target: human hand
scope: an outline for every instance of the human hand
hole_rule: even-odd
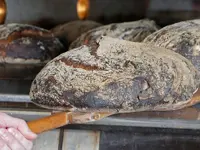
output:
[[[37,135],[32,132],[31,131],[28,127],[26,122],[24,120],[12,117],[4,113],[1,113],[0,111],[0,150],[31,150],[33,145],[32,141],[35,139],[36,139]]]

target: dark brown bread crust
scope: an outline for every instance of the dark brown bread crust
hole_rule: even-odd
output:
[[[191,61],[196,68],[200,71],[200,19],[195,19],[197,20],[192,20],[184,21],[167,26],[153,33],[147,37],[145,38],[143,42],[152,44],[153,45],[166,48],[174,51],[182,55]]]
[[[158,30],[159,28],[153,20],[144,19],[142,20],[134,21],[132,22],[116,23],[111,24],[98,27],[88,31],[89,32],[84,33],[71,44],[69,48],[70,49],[76,48],[83,45],[89,45],[103,36],[107,36],[120,39],[136,42],[142,42],[145,37]]]
[[[103,37],[97,44],[90,47],[86,46],[82,46],[62,54],[51,61],[41,70],[32,83],[30,91],[30,99],[36,104],[42,107],[53,109],[58,109],[72,111],[112,111],[129,112],[149,110],[169,110],[178,109],[187,106],[190,102],[191,98],[197,89],[200,82],[198,77],[199,73],[191,63],[187,59],[175,52],[162,48],[155,47],[142,43],[138,43],[115,39],[108,37]]]
[[[54,35],[59,39],[66,48],[68,48],[70,44],[74,41],[83,33],[94,28],[96,28],[102,25],[103,24],[98,23],[94,21],[86,20],[78,20],[70,22],[57,26],[51,30]]]
[[[41,69],[46,63],[64,51],[64,48],[57,38],[54,37],[53,34],[46,30],[35,26],[23,24],[6,24],[0,26],[0,78],[7,79],[12,79],[10,78],[19,79],[34,79],[35,76]]]

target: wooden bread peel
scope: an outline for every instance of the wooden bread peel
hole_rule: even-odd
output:
[[[46,131],[54,129],[70,124],[76,124],[85,123],[93,121],[96,121],[106,117],[112,115],[112,113],[107,113],[103,112],[97,113],[93,112],[89,113],[71,112],[59,112],[46,117],[31,121],[27,122],[28,125],[32,132],[39,134]]]
[[[57,128],[70,124],[76,124],[85,123],[93,121],[96,121],[101,119],[115,114],[116,113],[106,112],[93,112],[89,113],[73,112],[59,112],[47,117],[42,118],[28,122],[27,123],[29,127],[34,133],[39,134],[43,132]],[[195,104],[200,101],[200,89],[193,95],[192,99],[189,104],[191,107],[194,103]],[[189,112],[192,110],[193,112],[193,109],[190,109],[190,110],[185,113],[185,114],[180,117],[183,119],[189,120],[188,119],[188,115],[193,115],[193,114]],[[168,114],[165,112],[161,112],[161,117],[164,113],[165,114],[167,115],[165,116],[166,118]],[[177,118],[179,117],[176,115],[174,115],[175,120]],[[140,114],[140,112],[135,114],[139,114],[138,117]],[[177,112],[173,113],[176,114]],[[173,118],[173,117],[174,116],[170,117]],[[196,119],[198,119],[197,117]],[[155,114],[156,116],[156,113]]]

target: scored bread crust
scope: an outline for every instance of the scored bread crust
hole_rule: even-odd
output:
[[[188,105],[193,95],[197,90],[200,82],[198,77],[199,73],[191,63],[191,62],[179,54],[167,49],[155,47],[147,44],[127,41],[106,37],[102,37],[97,43],[90,46],[83,46],[64,53],[58,56],[52,60],[41,70],[32,83],[30,91],[30,97],[32,102],[39,106],[51,109],[71,111],[109,111],[130,112],[150,110],[172,110],[181,108]]]
[[[60,53],[65,51],[63,46],[56,37],[55,38],[51,32],[47,30],[31,25],[12,23],[8,24],[0,25],[0,79],[33,79],[46,63],[52,59],[60,54]]]
[[[93,41],[99,40],[102,36],[107,36],[120,39],[125,40],[136,42],[142,42],[145,37],[158,30],[159,28],[153,20],[145,19],[141,19],[141,20],[129,22],[118,23],[114,23],[107,25],[101,26],[88,31],[84,33],[73,42],[71,44],[69,48],[69,50],[79,47],[83,45],[89,45],[93,43]]]

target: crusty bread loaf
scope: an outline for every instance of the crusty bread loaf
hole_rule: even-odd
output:
[[[115,23],[98,27],[88,31],[89,32],[84,33],[71,44],[69,48],[70,49],[76,48],[83,45],[89,45],[94,42],[93,41],[97,40],[103,36],[107,36],[120,39],[136,42],[142,42],[145,37],[158,30],[159,28],[153,20],[145,19],[143,19],[141,20],[129,22],[119,23]]]
[[[166,48],[174,51],[182,55],[191,61],[196,68],[200,71],[200,19],[194,19],[196,20],[191,20],[179,22],[171,25],[169,25],[153,33],[145,38],[144,41],[145,43],[149,43],[156,46]]]
[[[14,23],[12,24],[8,24],[0,25],[0,79],[34,79],[36,75],[46,63],[61,53],[65,51],[63,46],[58,39],[54,37],[50,31],[34,26],[25,24],[18,24]]]
[[[54,35],[59,39],[66,48],[68,48],[70,44],[78,38],[82,33],[87,32],[87,31],[97,27],[101,26],[101,24],[94,21],[86,20],[75,20],[77,21],[73,21],[63,24],[59,25],[52,29],[51,30]]]
[[[53,109],[67,110],[72,111],[110,111],[129,112],[151,110],[170,110],[177,109],[191,105],[190,101],[193,94],[197,91],[200,80],[198,76],[199,74],[191,62],[179,54],[167,49],[155,47],[147,44],[132,42],[106,37],[102,37],[98,42],[90,47],[86,46],[85,45],[62,54],[52,60],[41,70],[32,83],[30,91],[30,97],[33,103],[42,107]]]

